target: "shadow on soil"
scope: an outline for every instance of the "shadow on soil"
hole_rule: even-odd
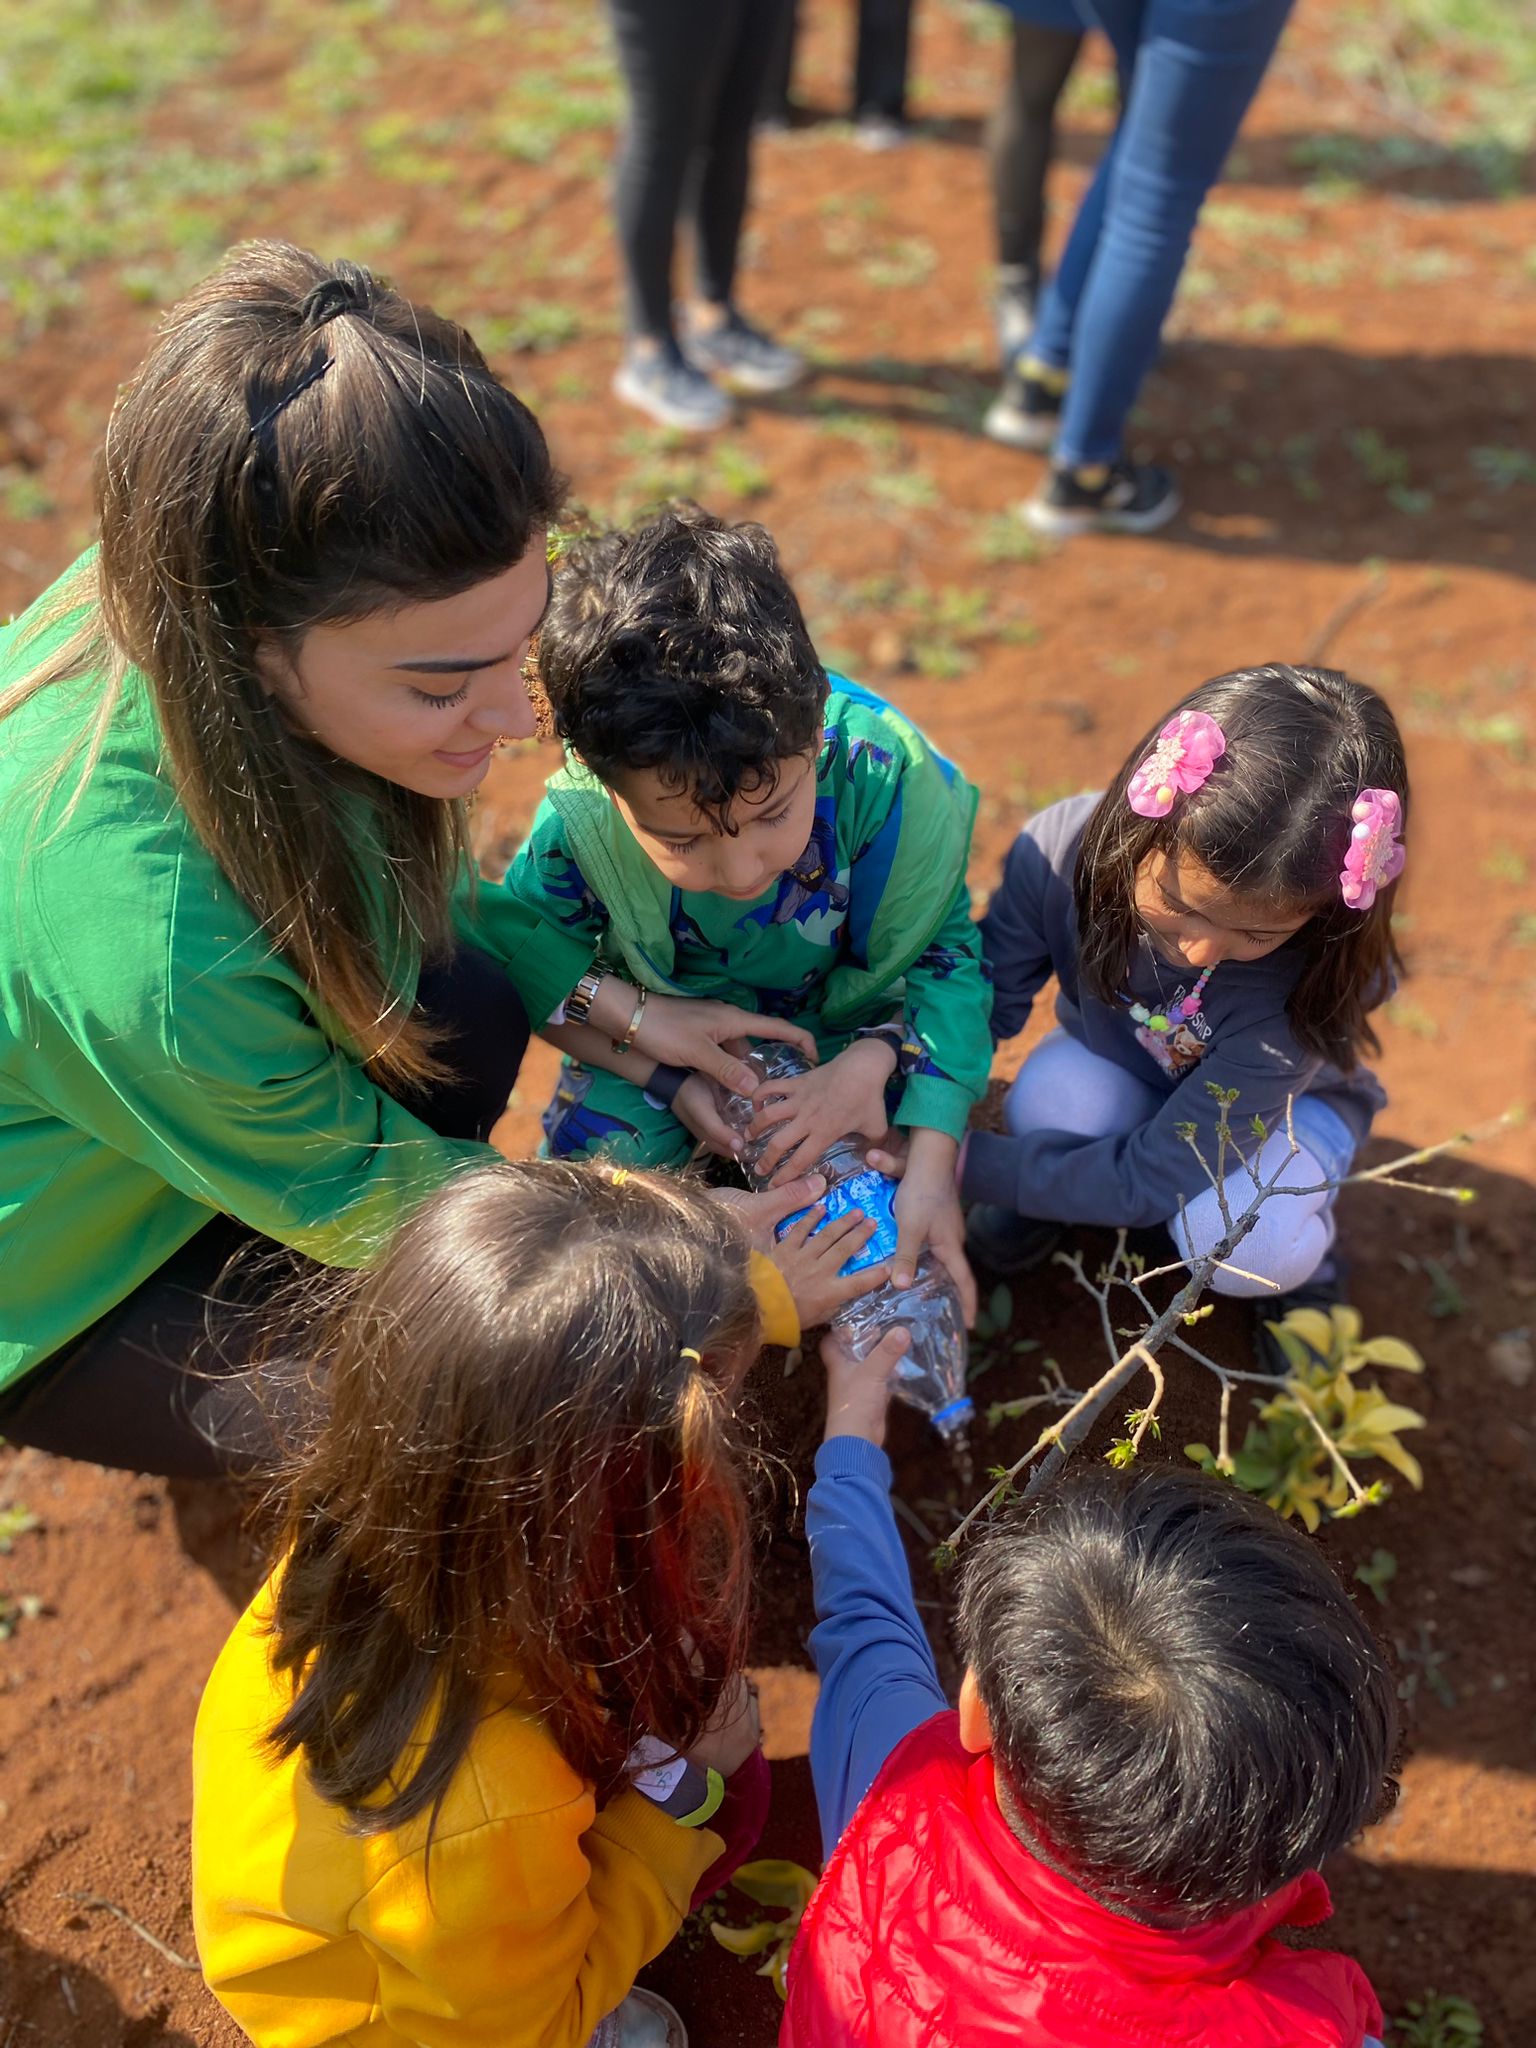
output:
[[[15,1928],[0,1926],[0,2025],[6,2027],[5,2044],[57,2044],[71,2048],[201,2048],[193,2036],[166,2026],[166,2008],[160,2005],[131,2018],[108,1987],[77,1960],[30,1945]]]
[[[1132,425],[1130,442],[1173,464],[1184,490],[1187,511],[1164,531],[1166,541],[1224,555],[1357,562],[1367,559],[1463,564],[1536,578],[1536,472],[1527,453],[1536,406],[1536,357],[1506,354],[1366,355],[1327,342],[1176,339],[1146,385]],[[778,411],[811,419],[849,411],[896,423],[976,437],[998,379],[942,360],[874,357],[822,360],[820,384],[771,402]],[[1041,460],[996,448],[998,474],[1032,484],[1042,472]]]
[[[1474,203],[1530,190],[1536,181],[1536,154],[1520,151],[1498,141],[1449,143],[1407,133],[1363,133],[1345,128],[1244,134],[1234,148],[1222,181],[1224,193],[1242,187],[1303,191],[1318,182],[1331,194],[1340,184],[1435,206]],[[917,118],[911,126],[916,140],[976,152],[986,148],[987,117],[966,114]],[[1053,157],[1056,162],[1089,172],[1097,165],[1108,131],[1065,123],[1056,130]],[[847,120],[844,110],[800,105],[790,126],[795,133]]]

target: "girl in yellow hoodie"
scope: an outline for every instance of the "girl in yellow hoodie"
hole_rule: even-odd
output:
[[[310,1344],[324,1416],[288,1487],[283,1558],[221,1652],[199,1708],[194,1751],[193,1889],[198,1946],[209,1987],[260,2047],[581,2048],[632,2034],[611,2017],[691,1907],[746,1856],[766,1815],[767,1777],[744,1660],[749,1558],[743,1487],[730,1429],[731,1397],[761,1338],[754,1255],[719,1205],[665,1175],[527,1161],[473,1169],[427,1201],[371,1274],[329,1277],[345,1292]]]

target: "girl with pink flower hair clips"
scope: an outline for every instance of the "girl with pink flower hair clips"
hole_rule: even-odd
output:
[[[1267,1327],[1293,1306],[1341,1299],[1331,1195],[1298,1192],[1344,1175],[1385,1099],[1361,1054],[1377,1049],[1369,1013],[1389,995],[1400,967],[1390,925],[1409,797],[1401,738],[1389,708],[1375,692],[1334,672],[1269,663],[1204,682],[1140,739],[1106,791],[1064,800],[1031,819],[1015,844],[981,930],[994,984],[993,1031],[999,1041],[1018,1033],[1048,978],[1058,980],[1057,1027],[1028,1056],[1006,1100],[1006,1134],[973,1132],[962,1160],[962,1193],[973,1201],[967,1245],[974,1264],[1006,1277],[1046,1257],[1065,1225],[1167,1226],[1185,1259],[1209,1249],[1223,1234],[1222,1203],[1196,1155],[1215,1161],[1218,1091],[1237,1090],[1230,1120],[1266,1179],[1288,1152],[1287,1104],[1299,1150],[1282,1183],[1298,1194],[1268,1202],[1240,1254],[1245,1273],[1219,1272],[1217,1290],[1256,1298],[1256,1343],[1266,1369],[1286,1369]],[[1223,1191],[1234,1214],[1251,1199],[1252,1182],[1241,1167]]]

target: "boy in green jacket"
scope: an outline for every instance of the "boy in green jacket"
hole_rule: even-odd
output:
[[[953,1177],[958,1146],[988,1077],[990,995],[965,881],[976,793],[908,721],[881,699],[822,669],[769,535],[756,525],[729,526],[692,506],[676,506],[631,533],[609,533],[568,553],[539,642],[538,664],[568,763],[554,778],[505,886],[560,930],[591,945],[593,972],[620,971],[644,992],[734,1000],[785,1022],[783,1036],[818,1060],[809,1074],[780,1083],[753,1131],[778,1127],[762,1166],[780,1178],[808,1169],[832,1141],[851,1131],[882,1141],[893,1123],[910,1134],[893,1277],[900,1284],[930,1243],[971,1299]],[[550,1037],[568,1056],[544,1129],[555,1157],[603,1154],[620,1162],[680,1166],[700,1139],[722,1155],[739,1150],[704,1076],[654,1065],[583,1022],[583,979]]]

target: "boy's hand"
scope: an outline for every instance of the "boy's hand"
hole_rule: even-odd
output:
[[[797,1172],[814,1163],[836,1139],[854,1131],[869,1138],[883,1137],[888,1127],[884,1090],[897,1064],[891,1045],[879,1039],[858,1039],[829,1061],[809,1073],[773,1082],[773,1099],[764,1103],[749,1128],[749,1136],[773,1132],[757,1168],[759,1175],[775,1177]]]
[[[973,1323],[978,1307],[976,1285],[964,1253],[964,1228],[954,1179],[957,1142],[940,1131],[921,1127],[912,1130],[906,1168],[893,1202],[898,1234],[897,1250],[892,1263],[892,1284],[898,1288],[911,1284],[922,1249],[928,1245],[952,1277],[958,1289],[967,1326]]]
[[[873,1351],[862,1361],[856,1360],[842,1342],[830,1332],[822,1341],[821,1352],[828,1374],[828,1401],[823,1441],[839,1436],[857,1436],[879,1447],[884,1445],[891,1373],[911,1343],[909,1333],[901,1327],[888,1330]]]
[[[790,1288],[804,1331],[825,1324],[841,1306],[883,1285],[890,1272],[889,1262],[877,1262],[843,1278],[839,1269],[865,1247],[876,1229],[875,1221],[852,1209],[820,1229],[826,1210],[818,1203],[773,1248],[770,1255]]]
[[[636,1049],[659,1064],[685,1067],[738,1093],[749,1094],[762,1083],[754,1070],[743,1063],[739,1049],[729,1047],[730,1040],[765,1039],[792,1044],[814,1064],[819,1056],[814,1035],[800,1026],[740,1009],[734,1005],[713,1000],[671,997],[652,993],[648,998],[642,1022],[634,1042]],[[614,1034],[622,1035],[633,1005]],[[607,1029],[608,1011],[601,1020]]]

